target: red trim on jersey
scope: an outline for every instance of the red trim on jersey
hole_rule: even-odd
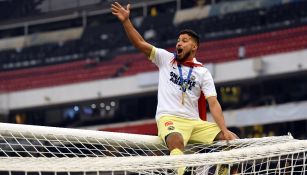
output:
[[[178,61],[174,58],[171,62],[171,64],[177,64],[175,65],[181,64],[188,67],[203,67],[203,64],[199,63],[195,63],[192,61],[188,61],[180,62]]]
[[[201,92],[200,97],[198,101],[199,114],[200,120],[201,118],[204,122],[205,121],[207,120],[206,111],[206,99],[203,93],[204,92]]]

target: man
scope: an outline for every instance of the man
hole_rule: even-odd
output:
[[[159,71],[158,103],[156,117],[158,127],[159,137],[165,142],[169,149],[171,155],[179,155],[183,154],[184,148],[188,142],[207,143],[211,143],[215,140],[232,140],[238,138],[235,134],[229,131],[226,127],[221,107],[217,99],[214,83],[210,72],[197,61],[195,57],[199,42],[199,38],[197,34],[191,30],[184,30],[179,33],[178,40],[176,46],[176,53],[174,54],[162,49],[157,48],[146,42],[134,27],[129,18],[130,12],[130,4],[125,8],[116,2],[111,6],[112,14],[116,16],[120,20],[129,39],[132,44],[149,58],[152,62],[158,66]],[[210,111],[216,123],[217,124],[203,121],[199,118],[198,105],[198,101],[202,92],[203,92],[209,105]],[[183,167],[178,169],[178,174],[183,174],[185,168]]]

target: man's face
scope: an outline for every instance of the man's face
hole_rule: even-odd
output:
[[[176,46],[177,56],[178,59],[183,61],[187,59],[192,56],[193,56],[192,53],[194,53],[194,55],[197,48],[197,45],[193,39],[192,37],[187,34],[181,34],[178,39],[177,42]]]

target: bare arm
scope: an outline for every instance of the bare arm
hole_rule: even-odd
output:
[[[153,46],[145,41],[141,35],[140,35],[131,22],[129,18],[130,12],[130,4],[128,4],[126,8],[122,7],[118,2],[114,2],[116,3],[113,3],[111,8],[112,10],[112,14],[116,16],[121,22],[123,26],[127,36],[130,41],[134,46],[136,48],[143,53],[148,57],[149,57]]]
[[[225,123],[224,116],[222,110],[222,109],[219,102],[218,101],[216,96],[212,96],[207,99],[209,105],[210,111],[215,121],[221,130],[222,134],[223,134],[223,138],[227,140],[232,140],[237,138],[233,133],[228,130]]]

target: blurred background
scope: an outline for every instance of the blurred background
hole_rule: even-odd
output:
[[[120,23],[110,12],[110,4],[115,1],[106,0],[0,0],[0,122],[76,128],[156,135],[157,131],[154,117],[157,103],[157,87],[158,79],[157,68],[130,44]],[[132,3],[131,19],[138,30],[147,41],[158,47],[174,52],[178,33],[181,29],[190,28],[196,31],[202,37],[197,57],[211,72],[215,81],[219,100],[222,106],[228,126],[241,137],[259,137],[277,135],[285,135],[290,131],[295,138],[306,139],[307,123],[307,0],[301,0],[129,0],[118,0],[123,4]],[[209,114],[208,120],[212,120]]]

